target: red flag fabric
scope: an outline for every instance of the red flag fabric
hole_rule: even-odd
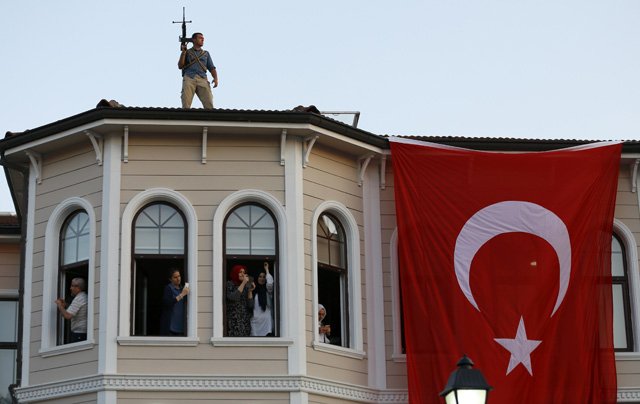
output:
[[[494,389],[489,395],[489,404],[536,403],[615,403],[617,388],[613,346],[611,280],[611,249],[613,218],[621,149],[621,143],[604,143],[544,152],[514,153],[475,151],[391,137],[391,147],[399,238],[398,243],[406,344],[410,403],[442,403],[444,399],[438,397],[457,361],[465,354],[472,359]]]

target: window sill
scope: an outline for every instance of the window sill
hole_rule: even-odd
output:
[[[640,361],[640,352],[616,352],[615,355],[615,360],[624,361]]]
[[[129,346],[197,346],[201,340],[197,337],[141,337],[121,336],[117,338],[118,345]]]
[[[240,338],[236,337],[216,338],[215,337],[210,339],[213,346],[253,346],[257,347],[272,346],[289,346],[293,345],[293,340],[289,339],[273,337],[254,337]]]
[[[52,347],[39,349],[39,352],[43,358],[49,357],[71,353],[86,350],[92,349],[94,346],[94,342],[95,341],[91,340],[84,341],[68,344]]]
[[[391,359],[392,357],[393,362],[400,363],[406,363],[407,360],[406,355],[407,354],[401,354],[393,353]]]
[[[317,351],[329,353],[362,360],[366,356],[366,352],[349,348],[333,345],[328,344],[314,341],[312,344],[313,349]]]

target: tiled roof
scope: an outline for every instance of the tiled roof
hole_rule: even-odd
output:
[[[583,144],[584,143],[603,142],[609,140],[569,139],[546,139],[536,138],[537,139],[524,138],[488,137],[473,137],[451,136],[429,136],[407,135],[392,135],[398,137],[415,140],[435,142],[467,141],[490,142],[519,142],[523,143],[532,142],[567,142]],[[638,140],[619,140],[625,143],[640,143]],[[386,137],[393,136],[391,135],[383,135]]]
[[[19,227],[19,221],[16,215],[15,214],[5,213],[0,213],[0,227]]]
[[[222,121],[307,124],[312,124],[339,134],[383,148],[388,148],[388,141],[380,136],[361,129],[321,114],[315,106],[299,106],[289,110],[246,110],[213,108],[215,109],[160,107],[127,107],[114,100],[103,99],[97,104],[96,108],[32,129],[21,132],[6,132],[4,139],[0,140],[0,151],[23,143],[42,138],[61,131],[70,129],[103,119],[181,120]]]

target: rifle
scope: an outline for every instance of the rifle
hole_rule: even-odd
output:
[[[182,23],[182,34],[179,38],[179,42],[181,42],[181,44],[180,48],[182,49],[182,45],[189,42],[193,42],[192,38],[188,38],[187,36],[186,29],[186,24],[188,23],[192,23],[192,20],[186,21],[185,14],[185,7],[183,7],[183,20],[181,21],[173,21],[173,23]]]

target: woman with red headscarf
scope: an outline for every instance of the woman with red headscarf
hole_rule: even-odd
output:
[[[247,286],[250,280],[246,267],[237,264],[232,270],[230,276],[231,280],[226,282],[227,324],[227,336],[232,337],[246,337],[250,336],[251,329],[250,322],[252,309],[254,304],[253,297],[253,290],[256,285],[252,282]]]

